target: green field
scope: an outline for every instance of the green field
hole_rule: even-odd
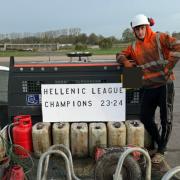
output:
[[[63,50],[55,51],[41,51],[43,52],[38,51],[34,52],[22,51],[0,51],[0,57],[7,57],[14,56],[18,57],[27,56],[49,56],[47,55],[56,56],[62,56],[67,54],[68,53],[74,51],[72,52],[76,51],[72,48],[72,49]],[[84,51],[87,51],[93,54],[94,55],[113,55],[119,52],[126,47],[120,46],[119,47],[117,46],[110,49],[88,49]]]

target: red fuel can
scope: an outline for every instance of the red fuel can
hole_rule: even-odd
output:
[[[19,122],[18,124],[14,126],[12,130],[13,138],[13,143],[22,146],[26,151],[31,152],[32,152],[32,123],[31,116],[27,115],[23,115],[14,117],[14,122]],[[21,155],[23,157],[28,157],[28,155],[23,149],[19,147],[15,147],[15,152],[17,155]]]

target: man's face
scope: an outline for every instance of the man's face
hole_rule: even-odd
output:
[[[146,32],[146,25],[141,25],[134,28],[134,30],[135,34],[138,39],[143,40],[145,38]]]

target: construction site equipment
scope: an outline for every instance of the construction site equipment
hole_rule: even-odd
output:
[[[0,66],[0,85],[1,83],[0,90],[0,128],[3,128],[8,122],[8,95],[7,91],[8,93],[8,80],[9,68],[4,66]]]
[[[71,151],[73,156],[80,157],[87,157],[88,155],[88,127],[87,123],[72,123],[71,126]]]
[[[41,84],[72,84],[79,83],[77,84],[86,83],[117,83],[121,82],[122,69],[118,63],[114,62],[97,62],[79,63],[75,62],[70,64],[66,62],[35,62],[15,63],[14,58],[11,58],[10,64],[9,85],[9,89],[8,93],[9,101],[8,109],[10,123],[14,116],[18,115],[23,112],[25,114],[30,112],[34,124],[37,122],[42,121],[41,106]],[[140,89],[131,90],[133,89],[127,91],[126,98],[127,119],[134,116],[138,116],[140,108]],[[74,143],[74,147],[78,145],[77,141],[71,138],[71,144]],[[43,138],[43,140],[47,140],[47,138]],[[88,140],[86,141],[88,146]],[[80,142],[79,145],[83,145]],[[86,150],[86,148],[83,149]]]
[[[42,154],[39,161],[37,172],[37,180],[42,180],[42,174],[41,176],[42,170],[42,165],[44,162],[46,157],[52,154],[56,154],[62,156],[64,158],[66,167],[67,175],[67,180],[72,180],[70,169],[70,165],[68,159],[65,154],[65,153],[62,152],[58,150],[52,150],[48,151]]]
[[[7,138],[7,126],[6,126],[1,130],[0,131],[0,161],[4,159],[2,158],[4,158],[6,153],[6,150],[7,146],[6,148]]]
[[[138,120],[129,120],[131,121],[127,121],[125,122],[127,130],[127,144],[129,145],[133,145],[141,147],[144,147],[144,125]]]
[[[111,61],[105,61],[82,63],[77,62],[69,63],[61,61],[50,62],[28,62],[18,63],[14,61],[14,57],[11,57],[10,62],[9,82],[8,99],[8,116],[11,123],[13,117],[22,113],[26,114],[30,114],[32,116],[33,124],[37,122],[42,121],[41,102],[41,84],[72,84],[95,83],[120,83],[122,79],[120,78],[123,73],[123,69],[118,63]],[[137,89],[131,89],[127,90],[126,95],[126,115],[127,119],[131,119],[135,117],[139,116],[140,108],[140,91],[137,87]]]
[[[0,130],[0,179],[2,179],[3,175],[5,171],[5,170],[9,165],[10,160],[9,157],[4,157],[6,156],[7,142],[7,126],[4,127],[4,128]]]
[[[46,123],[38,122],[40,123],[37,123],[33,126],[32,131],[32,135],[33,145],[34,155],[38,157],[40,157],[42,153],[46,152],[51,145],[50,128],[51,127],[50,123]]]
[[[11,127],[18,124],[19,122],[16,121],[16,122],[6,126],[0,131],[0,135],[3,139],[4,144],[5,148],[5,156],[0,161],[0,179],[5,179],[3,180],[10,179],[14,179],[12,178],[20,179],[24,179],[24,174],[29,173],[32,169],[34,164],[28,148],[31,147],[32,149],[32,140],[31,142],[31,146],[28,146],[25,141],[19,142],[26,146],[26,149],[20,145],[14,144],[12,143],[11,132]],[[27,141],[30,140],[25,138],[29,137],[27,135],[29,132],[29,131],[26,132],[28,133],[24,135],[22,132],[22,134],[24,137],[23,141],[24,140],[26,139]],[[21,167],[22,168],[18,168],[16,165],[20,165]],[[15,130],[15,134],[17,131],[18,130]],[[28,117],[30,116],[25,116]],[[23,167],[23,171],[22,169]],[[5,170],[6,168],[6,172]]]
[[[54,144],[63,144],[67,147],[69,148],[70,146],[70,138],[69,136],[70,132],[69,123],[53,123],[52,129],[53,143]]]
[[[127,145],[126,144],[126,127],[124,123],[125,122],[109,122],[107,123],[108,137],[108,147],[123,146]]]
[[[14,117],[14,122],[18,122],[19,123],[15,125],[12,130],[13,139],[13,143],[21,146],[25,149],[30,152],[32,152],[32,124],[31,117],[29,115],[25,115],[23,116],[18,116]],[[21,155],[25,157],[28,157],[28,154],[24,152],[17,148],[16,147],[15,152],[17,155]]]
[[[25,175],[23,169],[20,165],[14,165],[10,170],[9,175],[10,173],[10,178],[8,179],[13,180],[24,180],[25,179]]]
[[[49,160],[51,154],[57,154],[63,157],[63,158],[65,162],[66,167],[67,177],[68,180],[72,180],[72,177],[75,180],[80,180],[75,174],[74,172],[72,156],[71,153],[68,148],[61,144],[57,144],[59,145],[54,145],[50,147],[48,151],[43,154],[42,155],[39,161],[37,173],[37,180],[46,179],[47,179],[48,168]],[[44,175],[42,175],[42,166],[44,162]]]
[[[179,172],[180,172],[180,166],[176,166],[178,167],[175,167],[171,169],[167,172],[165,174],[162,178],[162,180],[170,180],[173,176]],[[179,178],[178,177],[178,179],[179,179]]]
[[[78,57],[78,60],[81,61],[83,57],[89,58],[87,57],[92,56],[92,53],[88,52],[71,52],[66,55],[69,57],[70,57],[70,62],[72,62],[72,58],[74,57]],[[89,60],[88,58],[87,60]]]
[[[107,132],[105,123],[90,123],[89,126],[89,150],[90,156],[93,156],[94,154],[95,147],[107,147]]]
[[[105,148],[101,154],[101,157],[97,160],[95,168],[94,179],[97,180],[112,180],[114,176],[117,166],[119,158],[126,149],[127,148]],[[123,164],[123,166],[121,170],[121,174],[123,178],[123,179],[134,180],[140,180],[142,176],[142,172],[140,167],[138,163],[134,158],[133,156],[129,155],[125,160]],[[103,152],[103,156],[102,154]],[[102,149],[101,150],[102,152]]]
[[[39,161],[37,173],[37,180],[46,179],[47,179],[48,171],[48,167],[50,159],[49,159],[51,154],[57,154],[63,157],[64,161],[65,161],[67,178],[69,180],[73,179],[77,180],[81,180],[74,174],[73,162],[72,158],[71,153],[68,148],[61,144],[57,145],[54,145],[50,147],[48,151],[43,154],[42,155]],[[139,151],[140,152],[145,156],[147,164],[146,175],[145,180],[151,180],[151,161],[148,152],[140,148],[129,148],[125,150],[126,151],[120,153],[118,157],[118,164],[116,161],[116,166],[113,166],[115,171],[115,173],[113,179],[116,180],[121,180],[122,178],[122,167],[124,162],[126,161],[129,163],[128,169],[126,169],[126,173],[131,174],[131,178],[129,179],[141,179],[141,175],[140,171],[138,171],[137,167],[135,164],[131,164],[133,162],[133,158],[131,156],[127,156],[131,153],[135,151]],[[95,179],[100,180],[104,180],[109,179],[108,176],[104,177],[102,175],[102,171],[98,171],[100,170],[100,168],[96,168],[95,173]],[[112,165],[112,163],[114,160],[112,157],[111,162],[108,161],[111,161],[107,159],[107,154],[105,154],[106,161]],[[103,172],[109,171],[110,170],[106,168],[111,168],[113,167],[105,166],[103,170]],[[131,170],[133,169],[129,169],[129,167],[135,168],[134,169],[134,173],[136,169],[136,174],[132,174]],[[108,154],[112,154],[114,153],[110,150]],[[97,173],[101,174],[101,177],[96,175],[99,174]],[[125,176],[123,178],[128,179]],[[44,164],[44,170],[43,167],[43,162]],[[112,173],[111,175],[111,180],[112,178]]]
[[[131,148],[130,148],[123,152],[119,159],[118,163],[114,176],[114,180],[122,180],[121,170],[123,165],[123,163],[126,157],[131,153],[137,151],[141,152],[145,157],[147,161],[146,170],[146,175],[145,180],[151,180],[151,160],[149,155],[148,152],[141,148],[135,147]]]
[[[19,122],[21,121],[19,120],[23,121],[24,119],[29,122],[26,124],[31,124],[32,126],[32,120],[30,115],[29,114],[27,115],[21,115],[15,116],[13,120],[14,120],[14,123]]]

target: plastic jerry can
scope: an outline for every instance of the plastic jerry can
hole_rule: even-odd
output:
[[[90,156],[93,156],[95,148],[98,147],[107,147],[107,132],[105,123],[90,123],[89,126],[89,150]]]
[[[128,120],[124,123],[126,124],[127,132],[127,145],[132,145],[142,147],[144,147],[144,125],[138,120]]]
[[[19,121],[13,120],[17,123],[13,128],[12,131],[13,138],[13,142],[14,144],[22,146],[25,150],[17,146],[16,145],[14,150],[17,155],[21,155],[22,157],[26,157],[30,156],[25,151],[32,152],[32,123],[31,118],[28,114],[28,116],[24,115],[25,116],[20,116],[22,117],[17,120]],[[14,120],[15,118],[16,118],[15,116]]]
[[[46,122],[40,122],[38,123],[37,123],[33,126],[32,131],[33,144],[34,154],[36,157],[40,157],[41,155],[42,154],[48,150],[48,149],[51,145],[51,135],[50,137],[51,133],[50,130],[51,124]]]
[[[78,157],[84,157],[88,156],[88,127],[87,123],[72,123],[71,126],[71,151],[73,156]]]
[[[8,141],[7,132],[7,128],[5,127],[4,129],[0,130],[0,162],[5,156],[6,152],[6,148]]]
[[[125,122],[109,122],[107,123],[108,133],[108,145],[109,147],[118,146],[125,146],[126,144],[126,127],[124,123]]]
[[[65,145],[68,149],[69,147],[69,123],[59,122],[61,123],[54,123],[52,129],[53,140],[53,144],[61,144]]]

